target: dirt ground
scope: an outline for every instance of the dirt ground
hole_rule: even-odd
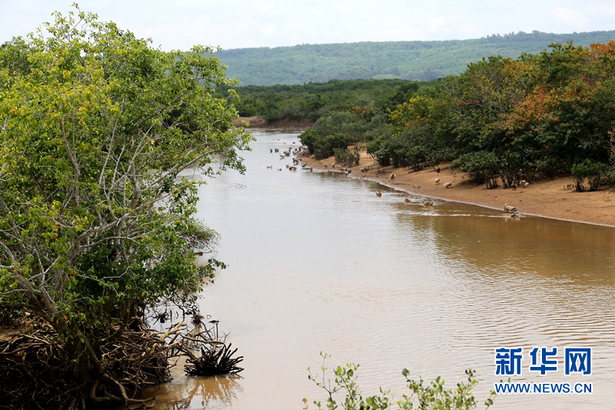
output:
[[[468,182],[464,172],[449,169],[448,164],[441,164],[439,173],[430,167],[417,172],[405,168],[379,167],[367,153],[362,151],[360,165],[351,168],[350,176],[378,181],[385,185],[395,189],[432,198],[467,203],[502,210],[505,204],[517,207],[521,215],[533,215],[587,223],[615,226],[615,189],[610,188],[592,192],[574,192],[573,181],[571,177],[530,183],[528,187],[513,189],[486,189],[484,185],[478,186]],[[339,171],[340,165],[331,166],[335,163],[334,157],[318,161],[312,156],[303,156],[304,163],[316,169]],[[362,166],[369,166],[369,171],[365,172],[359,171]],[[449,181],[452,185],[449,189],[445,186]]]

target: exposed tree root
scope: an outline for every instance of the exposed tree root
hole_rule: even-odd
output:
[[[121,403],[142,406],[148,402],[135,398],[143,388],[156,385],[170,380],[167,351],[160,343],[156,334],[145,331],[141,332],[127,331],[115,341],[101,347],[102,361],[105,372],[94,380],[80,381],[75,375],[72,363],[57,336],[50,328],[17,335],[7,340],[0,341],[0,394],[4,399],[0,404],[1,409],[81,409],[89,401],[96,403]]]
[[[81,380],[75,374],[75,368],[56,333],[49,327],[7,337],[0,340],[0,396],[4,398],[0,403],[0,409],[84,409],[90,403],[103,405],[124,404],[129,409],[154,408],[153,398],[144,400],[137,398],[143,388],[154,386],[170,380],[169,358],[187,354],[186,373],[193,376],[214,375],[240,372],[243,368],[236,366],[243,360],[242,356],[232,357],[238,351],[218,338],[216,320],[215,328],[209,329],[199,327],[189,332],[184,331],[185,324],[180,322],[163,331],[145,329],[143,325],[134,324],[112,341],[101,345],[97,352],[103,372],[89,380]]]
[[[4,398],[0,404],[0,408],[9,409],[68,409],[81,407],[81,397],[80,392],[85,386],[85,382],[77,382],[76,378],[72,376],[72,369],[66,354],[57,341],[54,334],[46,330],[37,330],[32,333],[16,335],[9,339],[0,341],[0,395]]]

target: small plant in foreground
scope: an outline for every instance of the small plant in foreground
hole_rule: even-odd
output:
[[[308,379],[314,382],[319,387],[325,390],[329,396],[324,402],[314,401],[316,408],[333,410],[338,408],[346,410],[383,410],[392,408],[396,404],[398,409],[407,410],[413,409],[424,410],[467,410],[476,408],[478,404],[472,392],[473,388],[478,383],[474,378],[476,372],[470,369],[465,371],[469,381],[458,383],[456,389],[444,389],[444,380],[438,377],[426,386],[421,378],[419,381],[408,379],[409,373],[408,369],[403,369],[402,374],[405,378],[411,391],[410,395],[403,395],[403,400],[393,401],[389,390],[380,389],[380,394],[363,398],[358,387],[356,372],[359,366],[358,364],[347,364],[334,369],[335,378],[333,382],[324,376],[328,369],[325,364],[326,360],[330,355],[321,353],[323,360],[321,367],[322,377],[314,376],[308,367]],[[492,390],[489,397],[485,402],[485,408],[489,408],[493,403],[496,393]],[[334,398],[334,394],[340,391],[344,392],[346,396],[339,404]],[[304,397],[305,410],[309,409],[308,400]]]

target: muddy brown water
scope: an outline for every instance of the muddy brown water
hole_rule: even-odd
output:
[[[359,363],[358,381],[364,396],[377,393],[379,387],[393,391],[397,397],[409,392],[400,371],[408,367],[411,377],[429,380],[441,375],[449,388],[464,379],[464,369],[476,369],[479,383],[475,393],[482,403],[495,382],[508,378],[495,374],[495,348],[523,348],[522,374],[511,377],[515,382],[592,382],[593,394],[510,394],[497,396],[493,409],[580,409],[610,409],[615,398],[615,229],[534,217],[511,218],[501,212],[462,204],[437,201],[433,207],[422,207],[421,198],[385,188],[375,183],[326,172],[290,171],[285,166],[291,159],[282,160],[269,149],[297,147],[297,134],[279,131],[258,131],[251,151],[244,154],[248,171],[244,176],[232,171],[200,187],[199,217],[223,236],[215,256],[229,265],[201,295],[201,311],[220,321],[220,328],[245,359],[239,377],[187,378],[177,366],[174,380],[155,391],[159,409],[303,409],[302,399],[323,400],[328,396],[307,379],[307,367],[320,374],[320,352],[330,353],[329,368],[346,363]],[[563,355],[558,355],[559,370],[542,376],[528,370],[532,347],[592,347],[592,375],[564,375]],[[378,189],[384,194],[378,199],[373,192]]]

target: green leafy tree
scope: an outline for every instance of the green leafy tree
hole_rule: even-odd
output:
[[[99,348],[125,329],[134,305],[154,305],[166,297],[186,301],[193,297],[211,267],[197,268],[194,264],[194,249],[208,246],[215,234],[194,218],[198,184],[181,176],[187,169],[211,176],[226,167],[243,169],[238,150],[246,149],[250,136],[231,125],[236,113],[226,100],[212,98],[212,86],[230,85],[222,66],[209,48],[197,47],[188,52],[163,52],[112,23],[99,22],[96,15],[77,10],[65,16],[55,12],[55,22],[24,39],[18,37],[0,47],[0,306],[4,309],[28,310],[55,328],[74,363],[75,373],[84,381],[109,381]]]
[[[471,180],[479,185],[485,183],[488,188],[497,188],[497,174],[500,168],[500,162],[493,152],[485,151],[478,151],[462,155],[451,163],[451,168],[458,168],[468,174]]]
[[[521,101],[525,98],[527,91],[535,84],[533,56],[524,56],[519,61],[500,57],[491,57],[468,65],[468,69],[458,77],[451,78],[443,88],[443,93],[449,98],[450,104],[448,112],[449,121],[454,124],[451,131],[455,134],[458,146],[478,150],[483,149],[499,151],[505,149],[505,121],[509,112]]]
[[[590,158],[607,163],[612,145],[609,133],[614,128],[613,93],[615,83],[611,77],[615,63],[615,40],[605,44],[593,44],[590,48],[576,47],[571,44],[552,44],[552,52],[543,52],[536,61],[537,71],[540,81],[525,98],[510,114],[507,120],[507,133],[514,145],[522,144],[536,152],[533,156],[542,159],[557,157],[566,164],[565,168],[586,158]]]

